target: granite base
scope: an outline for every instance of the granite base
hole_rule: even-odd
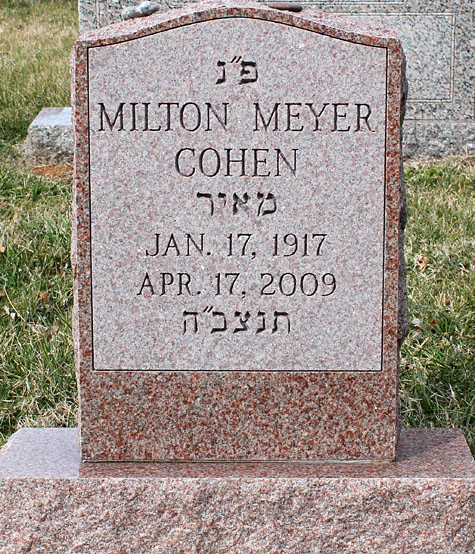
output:
[[[125,554],[360,554],[368,553],[465,554],[472,552],[474,536],[475,464],[461,432],[457,430],[402,430],[397,459],[394,463],[146,463],[136,464],[120,463],[80,464],[77,429],[23,429],[14,435],[2,451],[0,468],[0,554],[40,553]]]

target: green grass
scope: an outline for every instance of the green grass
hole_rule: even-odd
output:
[[[72,277],[69,257],[71,184],[70,177],[60,178],[50,168],[45,168],[43,177],[25,168],[21,153],[21,144],[29,124],[43,106],[69,105],[68,58],[77,29],[77,1],[9,2],[0,0],[0,341],[0,444],[22,426],[63,426],[76,424],[77,398],[71,337]],[[401,374],[401,393],[403,422],[405,426],[461,427],[473,448],[475,444],[473,404],[475,396],[474,261],[474,229],[475,161],[461,157],[429,163],[406,166],[409,220],[406,238],[411,329],[402,351]]]
[[[50,1],[36,2],[0,0],[0,151],[5,148],[10,151],[11,143],[25,137],[28,126],[41,109],[46,106],[70,106],[69,81],[69,55],[73,42],[77,35],[78,7],[77,1]]]
[[[0,445],[13,431],[24,426],[63,426],[76,424],[77,397],[71,336],[72,280],[69,255],[71,186],[71,178],[45,178],[25,169],[21,146],[29,125],[43,106],[70,106],[68,57],[77,33],[77,0],[34,2],[0,0],[0,338],[2,346],[0,353]]]
[[[407,426],[461,427],[473,448],[475,441],[475,251],[474,245],[475,235],[475,160],[459,158],[434,163],[425,167],[413,166],[406,170],[408,205],[408,224],[405,243],[408,272],[409,305],[411,328],[402,350],[401,379],[401,394],[403,421]]]
[[[23,426],[61,426],[74,425],[76,418],[76,391],[71,340],[71,309],[72,305],[71,270],[69,256],[71,183],[67,180],[51,180],[31,175],[7,163],[0,163],[0,329],[2,347],[0,354],[0,442],[16,429]]]

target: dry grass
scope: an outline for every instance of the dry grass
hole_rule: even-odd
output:
[[[408,225],[405,242],[408,273],[408,285],[411,328],[402,350],[401,393],[403,420],[407,426],[463,427],[470,444],[475,445],[475,221],[475,159],[465,156],[436,161],[418,161],[407,165]]]
[[[11,142],[15,142],[25,137],[28,126],[41,109],[46,106],[70,106],[68,57],[77,34],[77,1],[63,1],[33,2],[0,0],[0,147],[8,148]]]

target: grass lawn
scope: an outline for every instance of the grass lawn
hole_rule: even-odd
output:
[[[69,256],[70,236],[71,170],[67,167],[26,169],[22,155],[22,144],[29,124],[43,106],[65,106],[70,105],[68,59],[77,30],[77,0],[30,2],[0,0],[0,341],[0,445],[18,428],[26,426],[71,426],[76,424],[77,399],[71,336],[72,278]],[[406,239],[411,328],[402,350],[401,375],[401,405],[404,425],[416,427],[461,427],[473,449],[475,442],[474,415],[475,382],[474,273],[474,232],[475,158],[458,157],[429,163],[415,162],[406,165],[409,220]]]

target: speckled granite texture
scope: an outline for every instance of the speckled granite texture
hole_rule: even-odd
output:
[[[473,69],[473,42],[474,6],[472,1],[444,0],[395,0],[377,0],[365,2],[360,0],[322,1],[303,0],[298,2],[306,11],[318,13],[338,13],[372,23],[377,22],[400,33],[407,58],[409,87],[408,112],[404,127],[404,155],[408,157],[424,155],[445,155],[464,151],[475,152],[475,124],[473,120],[475,112],[474,96],[475,76]],[[121,0],[79,0],[80,26],[83,31],[94,29],[119,21],[122,6],[134,3]],[[169,1],[162,0],[163,9],[180,7],[194,2],[185,0]],[[271,6],[272,2],[263,1]]]
[[[79,464],[78,435],[74,429],[25,429],[13,435],[0,458],[0,554],[290,554],[466,554],[472,551],[474,531],[475,470],[474,463],[461,432],[456,430],[402,430],[396,463],[263,463],[259,464],[205,463]]]
[[[130,21],[81,36],[73,54],[73,120],[76,128],[73,259],[75,280],[74,334],[81,401],[82,458],[92,461],[394,459],[399,423],[397,401],[398,341],[407,323],[401,235],[405,217],[404,191],[401,187],[400,126],[405,80],[400,42],[386,29],[370,30],[346,20],[326,22],[254,5],[210,7],[209,4]],[[287,156],[287,168],[274,165],[241,166],[237,174],[228,169],[215,180],[207,164],[192,168],[190,154],[214,147],[231,149],[234,160],[242,147],[257,149],[254,160],[278,148]],[[171,99],[188,108],[187,115],[160,124],[173,129],[161,132],[150,114],[126,111]],[[283,233],[326,234],[320,255],[315,241],[310,254],[294,250],[283,240]],[[226,128],[214,118],[195,130],[189,104],[205,106],[208,101],[223,120],[223,103],[230,105]],[[193,247],[162,247],[159,257],[153,253],[159,232],[167,245],[187,233],[207,236],[202,255]],[[258,103],[266,118],[276,103],[284,108],[276,130],[258,130],[252,111]],[[231,294],[229,280],[218,293],[215,274],[240,274],[237,294]],[[253,234],[246,256],[241,242],[230,257],[229,235]],[[276,276],[277,291],[265,296],[263,276]],[[334,111],[316,121],[307,105],[313,102],[318,112],[326,106]],[[177,288],[178,271],[193,279],[189,290]],[[225,83],[220,83],[220,60],[229,60]],[[123,118],[112,119],[119,105],[126,106]],[[273,254],[272,237],[279,236],[279,255]],[[288,294],[293,275],[301,291]],[[254,201],[266,198],[266,217]],[[179,161],[175,153],[187,147],[187,156]],[[176,279],[174,287],[164,288],[164,280]],[[236,193],[247,205],[230,202]],[[216,210],[211,210],[207,197],[215,198]],[[279,275],[286,274],[284,285],[277,285]],[[319,289],[310,283],[318,275]]]

